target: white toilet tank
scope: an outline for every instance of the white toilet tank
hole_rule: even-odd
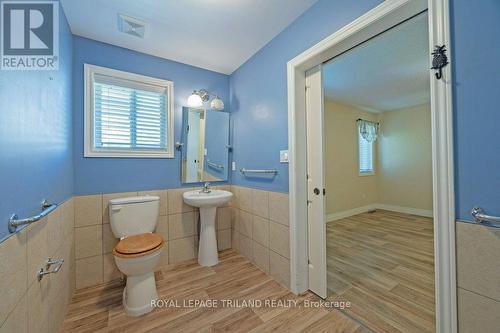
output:
[[[109,210],[110,224],[114,235],[118,238],[122,238],[143,233],[154,232],[158,221],[159,209],[159,196],[140,196],[138,197],[132,197],[115,199],[109,200]]]

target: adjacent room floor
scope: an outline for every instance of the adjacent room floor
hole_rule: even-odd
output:
[[[220,264],[213,267],[200,267],[195,260],[180,264],[170,266],[157,273],[157,283],[160,299],[169,300],[176,300],[180,307],[158,308],[143,317],[127,317],[121,304],[123,284],[119,281],[76,291],[61,331],[66,332],[184,332],[317,332],[370,332],[335,309],[315,308],[300,306],[307,300],[320,300],[310,292],[297,297],[247,260],[230,249],[220,253]],[[241,306],[244,300],[275,300],[280,301],[295,300],[299,302],[299,307],[228,307],[220,306],[216,308],[184,307],[184,300],[210,300],[239,300]]]
[[[348,316],[360,322],[367,327],[377,332],[433,332],[435,328],[433,228],[432,219],[413,215],[378,210],[373,213],[365,213],[328,223],[327,228],[327,262],[329,299],[342,299],[351,301],[352,306],[343,310]]]

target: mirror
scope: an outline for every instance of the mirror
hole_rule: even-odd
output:
[[[183,183],[211,182],[218,181],[226,181],[228,177],[229,153],[229,113],[220,111],[208,110],[196,108],[183,107],[182,142],[181,179]]]

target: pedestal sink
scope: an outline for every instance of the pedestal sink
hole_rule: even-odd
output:
[[[185,203],[192,206],[198,207],[200,211],[200,225],[201,225],[198,256],[198,263],[202,266],[213,266],[218,263],[218,259],[216,235],[216,227],[215,220],[217,207],[224,205],[226,203],[232,198],[233,194],[230,192],[222,190],[210,190],[208,193],[197,190],[183,193],[183,198]]]

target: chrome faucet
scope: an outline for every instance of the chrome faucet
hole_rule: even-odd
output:
[[[207,181],[204,185],[203,189],[199,192],[204,193],[210,193],[211,191],[210,187],[210,183],[208,182]]]

